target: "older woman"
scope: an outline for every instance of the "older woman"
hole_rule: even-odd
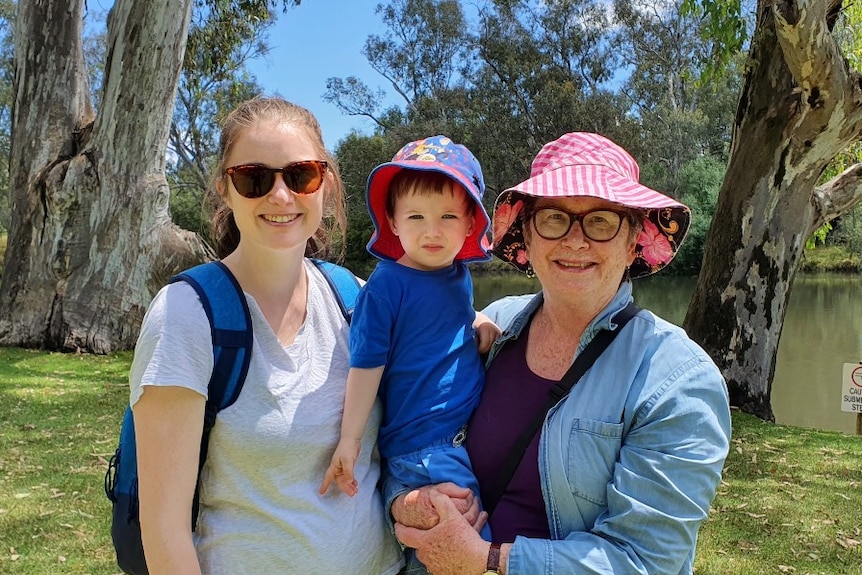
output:
[[[622,313],[632,299],[631,280],[659,271],[673,258],[690,225],[689,208],[638,183],[638,165],[624,149],[598,134],[570,133],[544,146],[533,162],[531,178],[499,195],[494,216],[494,254],[542,282],[540,294],[508,297],[491,304],[484,312],[504,330],[489,356],[485,390],[470,423],[467,446],[486,506],[497,504],[489,518],[494,543],[483,542],[473,527],[435,487],[397,496],[392,506],[397,535],[435,575],[591,573],[636,574],[691,574],[698,531],[714,498],[729,445],[731,423],[726,386],[713,361],[681,329],[642,309],[621,328]],[[548,393],[597,334],[619,328],[619,333],[568,393],[543,416]],[[519,456],[512,447],[537,414],[542,426]],[[515,467],[511,478],[500,476],[507,464]]]

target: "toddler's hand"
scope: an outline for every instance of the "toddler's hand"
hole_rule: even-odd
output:
[[[321,495],[325,494],[334,481],[342,492],[352,497],[358,492],[358,484],[354,477],[354,468],[356,460],[359,456],[361,445],[360,441],[347,440],[342,439],[337,446],[325,475],[319,491]]]
[[[479,353],[484,354],[488,353],[492,345],[500,336],[502,332],[499,327],[486,316],[480,312],[476,312],[476,316],[473,323]]]

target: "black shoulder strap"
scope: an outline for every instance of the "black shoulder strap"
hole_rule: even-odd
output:
[[[245,296],[236,279],[222,262],[209,262],[190,269],[171,278],[171,282],[184,281],[195,289],[210,322],[213,347],[213,369],[208,386],[208,397],[206,403],[198,469],[198,477],[207,458],[209,435],[219,411],[233,404],[241,392],[248,370],[252,352],[253,334],[250,314]],[[196,487],[192,512],[192,530],[195,528],[199,505],[198,488]]]
[[[575,359],[571,366],[558,383],[551,388],[547,399],[529,424],[518,437],[501,472],[490,496],[482,499],[482,507],[490,516],[506,489],[522,459],[528,446],[541,427],[549,410],[568,394],[572,388],[610,344],[628,322],[633,317],[642,309],[631,302],[613,318],[618,327],[614,330],[601,330]]]

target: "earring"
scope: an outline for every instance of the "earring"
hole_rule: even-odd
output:
[[[527,266],[525,271],[528,278],[535,278],[536,276],[534,269],[531,263],[528,262]]]
[[[626,266],[623,278],[623,283],[632,281],[631,280],[630,271],[630,266]]]

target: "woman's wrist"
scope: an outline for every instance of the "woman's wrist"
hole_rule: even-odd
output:
[[[500,575],[507,575],[508,571],[507,567],[509,554],[513,544],[502,544],[500,550],[500,567],[499,571]]]
[[[505,544],[499,545],[497,550],[493,550],[494,545],[483,542],[487,544],[482,548],[486,549],[484,556],[484,564],[480,573],[495,572],[501,575],[507,574],[507,563],[508,557],[512,544]],[[497,556],[492,560],[492,554]]]
[[[404,503],[403,501],[407,493],[401,493],[393,499],[389,509],[391,517],[396,522],[403,523],[404,515],[403,513]]]

